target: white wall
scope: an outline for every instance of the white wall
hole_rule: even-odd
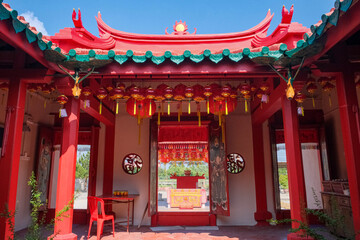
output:
[[[37,147],[38,125],[53,125],[54,116],[49,114],[58,111],[59,105],[55,102],[47,102],[46,108],[44,108],[44,98],[37,95],[28,93],[26,97],[25,113],[32,115],[32,121],[27,123],[31,130],[28,132],[23,132],[22,139],[22,144],[21,155],[27,154],[28,158],[21,158],[19,167],[16,205],[15,226],[15,231],[17,231],[27,227],[30,222],[30,188],[27,184],[32,172],[34,169],[36,153],[38,151]],[[7,91],[0,90],[0,126],[5,124],[6,107],[7,103]]]

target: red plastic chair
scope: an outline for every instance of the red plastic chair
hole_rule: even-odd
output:
[[[111,220],[112,220],[113,232],[113,237],[115,237],[114,217],[113,215],[106,215],[105,213],[104,206],[104,202],[102,199],[95,197],[89,196],[88,198],[88,202],[90,213],[90,220],[88,234],[88,238],[90,237],[90,233],[93,221],[97,221],[97,239],[99,240],[101,235],[103,231],[104,221]],[[101,210],[101,214],[98,213],[98,203],[100,203]]]

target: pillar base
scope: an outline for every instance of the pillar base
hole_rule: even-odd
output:
[[[52,235],[48,237],[48,240],[52,239],[55,240],[77,240],[77,235],[73,233],[68,233],[70,234],[57,234],[56,236]]]
[[[287,240],[313,240],[313,238],[309,237],[302,236],[297,233],[291,233],[287,235]]]
[[[267,226],[269,225],[269,221],[268,223],[267,220],[272,219],[272,215],[270,212],[266,211],[263,211],[259,212],[259,211],[254,213],[254,217],[257,222],[256,226]]]

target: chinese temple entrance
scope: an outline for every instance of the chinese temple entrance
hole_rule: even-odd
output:
[[[209,176],[208,127],[195,125],[166,125],[159,127],[158,156],[158,212],[209,212]]]

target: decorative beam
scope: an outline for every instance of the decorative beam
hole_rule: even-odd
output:
[[[263,104],[262,108],[257,108],[252,114],[252,118],[253,124],[261,124],[279,110],[281,109],[281,100],[284,95],[285,97],[285,91],[287,87],[287,85],[284,81],[280,81],[280,85],[270,94],[268,103],[264,104]]]
[[[25,81],[27,83],[50,83],[52,78],[51,77],[51,76],[54,72],[52,70],[44,69],[0,69],[0,81],[8,81],[13,78],[20,79],[21,81]]]

